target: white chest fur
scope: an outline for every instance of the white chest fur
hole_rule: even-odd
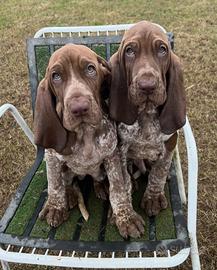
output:
[[[159,121],[155,113],[151,115],[146,114],[144,115],[132,125],[127,125],[121,122],[118,126],[118,134],[121,139],[121,144],[122,142],[123,147],[127,147],[127,157],[134,159],[147,159],[153,161],[159,158],[159,156],[163,155],[165,151],[165,146],[164,142],[168,140],[172,135],[166,135],[161,132],[160,125]]]
[[[102,121],[102,131],[95,135],[89,142],[90,145],[87,146],[85,142],[81,141],[77,141],[73,144],[71,148],[72,152],[70,155],[62,155],[56,152],[55,150],[51,149],[46,150],[46,155],[50,157],[52,155],[58,159],[60,163],[65,163],[72,171],[74,173],[78,175],[84,175],[88,174],[93,175],[99,170],[99,166],[102,164],[104,159],[112,155],[117,145],[117,139],[116,128],[114,124],[105,117]]]

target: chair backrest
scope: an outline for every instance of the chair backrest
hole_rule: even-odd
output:
[[[34,114],[35,103],[37,92],[37,86],[40,81],[44,76],[49,59],[53,52],[62,46],[69,43],[80,44],[85,45],[89,47],[99,55],[107,60],[116,52],[122,39],[125,30],[129,28],[132,25],[112,25],[108,26],[80,27],[72,27],[64,28],[60,27],[44,28],[40,30],[35,34],[35,38],[31,38],[27,40],[27,53],[29,73],[30,84],[32,105],[33,112]],[[174,45],[173,36],[172,32],[168,32],[167,34],[172,50]],[[165,31],[160,25],[163,31]]]

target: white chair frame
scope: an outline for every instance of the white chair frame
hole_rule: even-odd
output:
[[[175,148],[174,159],[178,183],[179,191],[182,203],[187,204],[187,225],[190,241],[190,248],[184,248],[174,255],[171,255],[169,249],[165,257],[158,257],[156,252],[154,250],[152,258],[143,256],[142,252],[139,252],[138,256],[134,257],[129,256],[128,252],[125,253],[125,257],[120,258],[116,257],[114,251],[111,255],[111,257],[103,257],[100,251],[98,253],[98,257],[89,257],[88,251],[81,257],[76,257],[73,251],[69,256],[63,255],[61,250],[58,255],[50,255],[50,250],[46,249],[44,254],[37,254],[37,248],[33,248],[30,253],[23,251],[23,247],[20,247],[19,251],[14,252],[9,244],[6,248],[0,247],[0,258],[3,270],[10,270],[8,262],[42,265],[69,267],[92,268],[167,268],[176,266],[181,264],[191,255],[192,269],[196,270],[200,270],[200,262],[196,234],[197,208],[198,160],[196,144],[188,118],[186,116],[186,123],[183,128],[185,142],[187,150],[188,170],[188,198],[186,199],[185,189],[184,184],[178,147]],[[79,27],[49,27],[40,29],[35,35],[34,38],[55,37],[78,35],[94,35],[98,36],[103,33],[107,35],[114,34],[118,35],[120,32],[124,32],[132,26],[132,24],[123,24],[121,25],[85,26]],[[0,118],[5,112],[9,111],[13,116],[35,148],[32,132],[19,112],[12,104],[5,104],[0,107]],[[158,25],[165,33],[167,32],[162,26]]]

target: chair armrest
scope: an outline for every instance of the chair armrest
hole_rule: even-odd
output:
[[[186,145],[187,149],[188,167],[188,229],[189,233],[194,234],[196,234],[197,211],[197,197],[198,175],[198,159],[196,143],[193,134],[188,118],[186,116],[186,123],[184,127],[183,128]]]
[[[9,111],[12,115],[23,131],[35,148],[36,148],[36,145],[34,143],[34,137],[32,131],[30,129],[22,116],[16,108],[16,107],[11,104],[7,103],[1,106],[0,107],[0,118],[2,117],[5,112]]]

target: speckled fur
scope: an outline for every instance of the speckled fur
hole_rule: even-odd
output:
[[[87,143],[81,138],[75,141],[71,148],[71,154],[67,155],[63,155],[58,153],[53,149],[47,149],[45,155],[48,167],[52,167],[49,172],[49,177],[53,179],[56,175],[61,174],[63,179],[64,172],[52,169],[60,167],[60,170],[63,165],[66,165],[70,170],[71,178],[78,176],[84,176],[87,174],[91,175],[96,181],[102,181],[105,175],[103,171],[100,167],[104,160],[112,155],[117,145],[117,138],[115,125],[109,120],[104,116],[101,122],[101,128],[102,134],[98,130],[99,135],[94,137],[91,144],[91,150],[88,154],[86,153]],[[86,130],[84,129],[85,136],[91,135],[89,134],[93,129],[87,126]],[[67,177],[67,183],[69,184],[69,177]],[[55,164],[52,163],[55,161]],[[69,174],[69,172],[66,173]]]
[[[146,109],[140,112],[138,119],[133,125],[127,125],[121,122],[118,126],[118,134],[121,139],[121,143],[120,145],[123,168],[127,176],[127,159],[135,160],[135,164],[143,163],[143,160],[147,160],[153,165],[149,174],[148,184],[141,205],[146,211],[148,215],[155,215],[163,208],[167,208],[167,203],[164,194],[164,187],[171,162],[172,157],[172,153],[168,151],[165,146],[165,142],[173,135],[166,135],[161,132],[157,111],[151,103],[146,108]],[[127,180],[127,184],[128,196],[131,197],[131,181]],[[143,166],[143,173],[145,172]],[[125,178],[129,180],[129,177]]]
[[[82,178],[87,174],[92,176],[95,183],[101,183],[107,173],[109,182],[109,197],[117,226],[122,236],[127,237],[127,236],[138,237],[144,232],[144,223],[141,217],[135,213],[125,187],[125,177],[123,177],[119,151],[117,148],[117,135],[116,124],[109,119],[102,107],[100,94],[103,81],[105,84],[107,76],[110,74],[110,69],[107,63],[88,48],[84,46],[70,44],[63,47],[55,52],[50,59],[45,78],[43,79],[38,88],[34,126],[35,132],[35,143],[46,148],[45,155],[47,167],[48,189],[48,199],[43,209],[40,214],[41,217],[46,219],[49,224],[56,227],[68,218],[68,209],[75,206],[78,195],[78,186],[73,185],[73,179],[76,175]],[[78,116],[73,113],[74,105],[80,103],[82,106],[81,100],[85,101],[89,105],[88,110],[83,114]],[[56,83],[53,79],[53,72],[60,72],[60,78]],[[95,67],[95,73],[88,74],[88,66]],[[53,100],[57,100],[55,107]],[[98,184],[93,185],[98,189]]]
[[[112,118],[119,122],[118,127],[118,134],[120,138],[120,150],[126,189],[128,194],[128,199],[131,200],[132,185],[130,179],[127,166],[128,162],[136,164],[141,172],[145,173],[146,168],[145,164],[146,160],[151,167],[149,174],[147,187],[142,200],[141,205],[145,210],[149,216],[156,215],[163,209],[167,207],[167,202],[164,192],[164,187],[171,163],[172,153],[176,143],[177,137],[177,130],[185,124],[185,97],[183,81],[183,73],[179,59],[172,51],[166,35],[158,26],[146,21],[141,21],[129,29],[124,35],[118,51],[111,57],[110,62],[112,69],[112,79],[110,95],[110,114]]]
[[[104,116],[101,123],[98,133],[99,135],[94,137],[91,149],[88,154],[86,152],[87,144],[82,137],[75,141],[71,148],[71,154],[67,155],[59,154],[53,149],[45,149],[45,157],[47,166],[48,188],[48,199],[45,208],[54,208],[64,213],[67,212],[68,205],[72,202],[68,202],[67,189],[70,187],[75,176],[84,176],[88,174],[92,176],[95,181],[101,181],[105,178],[105,173],[100,166],[106,160],[112,157],[117,145],[116,125],[113,123]],[[92,128],[87,125],[83,127],[83,133],[87,134],[85,136],[91,135],[93,132]],[[58,226],[62,221],[60,216],[60,221],[50,225]]]
[[[144,221],[133,209],[131,199],[127,194],[126,189],[126,177],[123,178],[122,173],[122,166],[120,162],[119,151],[117,148],[117,137],[115,124],[113,123],[104,116],[101,124],[102,130],[107,131],[102,133],[98,130],[99,135],[94,137],[91,151],[87,157],[85,154],[85,143],[81,143],[80,140],[74,144],[71,148],[72,153],[69,155],[61,155],[52,149],[47,149],[45,155],[48,173],[48,191],[49,197],[47,202],[45,208],[55,208],[55,212],[54,217],[61,213],[60,220],[62,217],[66,220],[68,216],[66,211],[67,195],[66,189],[69,184],[70,186],[74,176],[84,176],[87,174],[91,175],[95,181],[101,181],[104,179],[105,173],[99,166],[103,164],[109,180],[109,196],[116,224],[122,236],[127,237],[127,236],[138,237],[144,233]],[[59,225],[55,218],[52,225],[55,226]],[[83,132],[88,136],[87,130]],[[65,171],[65,165],[69,170]],[[129,178],[127,182],[128,184],[130,179]]]

